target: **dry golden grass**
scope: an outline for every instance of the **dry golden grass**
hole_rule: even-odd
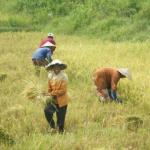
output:
[[[46,33],[29,32],[13,33],[0,33],[0,73],[5,73],[8,77],[1,83],[0,91],[1,95],[0,100],[1,107],[0,112],[0,124],[12,137],[15,142],[16,143],[11,145],[1,143],[0,149],[30,149],[35,150],[39,149],[66,150],[98,150],[135,149],[150,149],[149,135],[150,127],[149,113],[150,103],[150,70],[150,54],[149,50],[150,46],[149,40],[141,43],[121,42],[123,43],[103,42],[98,39],[91,39],[86,37],[66,36],[56,35],[57,48],[53,58],[58,58],[68,64],[68,68],[66,71],[69,77],[69,85],[68,90],[71,97],[71,102],[69,105],[66,119],[65,134],[63,135],[56,134],[52,135],[48,133],[49,126],[44,117],[43,108],[39,103],[29,101],[21,94],[24,90],[25,96],[34,98],[43,90],[47,90],[47,72],[42,68],[40,78],[37,78],[34,74],[34,68],[31,61],[31,57],[32,53],[38,46],[40,39],[46,35]],[[132,70],[133,78],[132,83],[125,79],[120,81],[118,89],[119,96],[123,99],[124,103],[121,105],[114,104],[114,103],[102,104],[97,99],[92,81],[92,74],[94,69],[105,66],[108,67],[128,67]],[[124,128],[125,119],[131,116],[135,116],[141,118],[143,121],[143,125],[135,132],[131,132]],[[15,109],[11,110],[13,106]]]

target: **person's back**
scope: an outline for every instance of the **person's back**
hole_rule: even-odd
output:
[[[115,88],[116,90],[116,86],[120,78],[119,74],[117,70],[118,69],[110,68],[98,68],[94,73],[93,78],[96,85],[101,89],[107,88],[111,88],[113,85],[113,89]]]
[[[40,74],[40,68],[41,66],[45,67],[45,65],[46,65],[52,61],[52,58],[51,58],[53,54],[53,50],[55,47],[55,45],[49,42],[47,42],[41,47],[43,48],[40,48],[36,49],[36,50],[32,55],[32,60],[34,67],[35,65],[36,75],[39,76]]]
[[[44,59],[48,56],[46,55],[51,55],[51,49],[48,47],[42,47],[44,48],[38,48],[34,53],[33,52],[32,59]]]
[[[49,42],[55,45],[56,45],[56,43],[54,39],[52,38],[54,37],[48,37],[44,39],[43,39],[40,44],[39,47],[43,47],[41,46],[43,45],[47,42]]]

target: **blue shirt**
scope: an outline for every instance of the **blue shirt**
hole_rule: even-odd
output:
[[[52,56],[51,49],[47,47],[42,47],[44,48],[39,48],[33,53],[32,58],[33,59],[41,59],[39,60],[44,59],[46,59],[46,57],[49,61],[51,58],[51,54]]]

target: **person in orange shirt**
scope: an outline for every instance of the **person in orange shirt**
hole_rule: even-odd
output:
[[[59,60],[56,59],[54,60],[46,66],[46,68],[49,72],[48,77],[48,95],[52,96],[52,97],[54,101],[55,106],[51,103],[47,104],[44,110],[46,119],[47,119],[48,123],[49,123],[51,128],[54,129],[56,128],[55,123],[53,119],[53,115],[56,111],[57,123],[57,125],[59,129],[59,133],[63,133],[64,131],[64,125],[67,108],[68,102],[69,102],[69,98],[67,93],[67,89],[68,79],[67,75],[63,70],[67,68],[67,65],[63,63]]]
[[[116,69],[112,68],[99,68],[94,72],[93,76],[93,80],[97,90],[97,94],[99,97],[100,101],[104,102],[105,101],[109,100],[110,99],[116,102],[121,103],[122,103],[122,100],[117,97],[117,85],[121,77],[122,78],[129,78],[127,79],[131,80],[131,75],[129,69],[125,68]]]

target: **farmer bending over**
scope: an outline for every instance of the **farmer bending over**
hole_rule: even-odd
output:
[[[36,74],[38,77],[40,74],[40,67],[42,66],[46,67],[45,66],[52,61],[52,58],[51,57],[55,48],[55,45],[49,42],[47,42],[40,47],[42,48],[39,48],[33,53],[32,58],[33,65],[35,66]]]
[[[52,33],[48,33],[47,38],[43,39],[42,40],[39,46],[39,47],[43,47],[41,46],[48,42],[53,43],[51,44],[55,45],[54,49],[52,50],[54,51],[56,47],[56,42],[55,42],[54,38],[54,34]]]
[[[109,68],[98,68],[94,73],[93,77],[94,83],[95,84],[97,89],[97,93],[99,97],[100,101],[104,102],[108,100],[109,99],[113,100],[114,101],[120,103],[122,103],[122,100],[118,99],[117,94],[117,85],[120,79],[121,78],[125,78],[127,77],[130,81],[131,79],[131,75],[128,69],[126,68],[117,69]]]
[[[57,60],[54,60],[49,64],[46,66],[46,68],[49,72],[48,77],[49,81],[48,82],[48,95],[52,96],[53,100],[53,104],[52,102],[46,105],[45,110],[44,108],[45,116],[49,124],[52,129],[52,130],[56,128],[55,123],[53,119],[53,115],[56,111],[57,123],[57,125],[59,129],[59,133],[61,133],[64,131],[64,127],[65,117],[67,109],[67,105],[69,100],[67,93],[67,88],[68,78],[64,71],[63,70],[67,68],[67,65],[63,63],[59,60],[55,59]]]

